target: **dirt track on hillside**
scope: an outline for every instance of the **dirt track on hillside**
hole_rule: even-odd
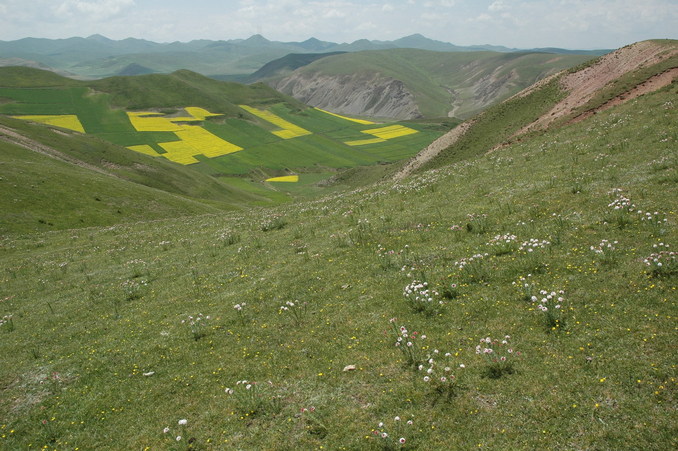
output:
[[[509,142],[528,132],[546,128],[556,120],[567,116],[588,103],[606,85],[627,73],[643,67],[655,64],[678,54],[678,50],[671,49],[651,41],[644,41],[617,50],[602,57],[594,64],[574,73],[556,74],[546,78],[513,96],[522,98],[560,75],[563,88],[568,92],[567,96],[550,110],[535,121],[513,134]],[[578,122],[596,113],[665,87],[678,78],[678,68],[672,68],[651,78],[600,106],[576,117],[570,122]],[[462,124],[427,147],[418,154],[400,171],[396,174],[395,179],[399,180],[407,176],[453,144],[468,130],[473,123],[469,121]],[[487,152],[493,152],[507,145],[503,143]]]
[[[394,180],[401,180],[433,158],[445,149],[454,144],[470,127],[475,121],[466,121],[444,135],[440,137],[411,159],[404,168],[394,175]]]
[[[554,106],[550,111],[528,126],[519,131],[516,136],[532,130],[545,128],[557,119],[567,116],[590,101],[596,93],[608,84],[627,73],[638,69],[644,66],[650,66],[677,54],[677,50],[667,51],[666,47],[650,41],[644,41],[617,50],[600,58],[597,63],[582,70],[562,76],[561,83],[568,93],[567,97]],[[635,97],[658,89],[671,83],[672,77],[666,84],[650,83],[638,90]],[[619,104],[634,97],[620,96]],[[660,82],[665,82],[667,78],[662,78]]]

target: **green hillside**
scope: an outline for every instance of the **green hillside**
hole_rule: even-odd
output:
[[[0,384],[0,449],[398,449],[441,449],[676,449],[676,372],[675,345],[678,221],[676,136],[678,87],[674,84],[576,123],[546,130],[487,155],[457,160],[399,182],[384,182],[317,200],[278,207],[104,227],[24,234],[3,233],[0,251]],[[7,145],[22,171],[43,163],[41,157]],[[499,135],[510,123],[511,109],[492,113]],[[406,296],[408,288],[431,302]],[[26,195],[26,185],[14,195]]]
[[[578,65],[592,57],[584,55],[557,55],[545,53],[450,52],[437,52],[413,49],[392,49],[349,53],[323,58],[297,70],[308,77],[318,75],[377,74],[402,81],[415,98],[421,112],[426,117],[443,117],[452,111],[455,117],[467,118],[531,85],[538,80],[563,69]]]
[[[51,73],[28,68],[0,68],[0,114],[81,132],[100,140],[84,141],[96,147],[104,141],[136,151],[134,159],[127,149],[108,147],[110,154],[120,153],[120,158],[131,158],[144,166],[152,155],[155,160],[186,166],[182,173],[202,180],[196,189],[181,193],[199,199],[223,201],[229,205],[255,203],[278,202],[320,191],[316,184],[345,168],[389,163],[408,158],[449,129],[450,125],[439,122],[403,124],[380,124],[340,117],[308,107],[262,84],[246,85],[217,81],[189,71],[179,71],[169,75],[154,74],[129,77],[115,77],[88,82],[81,82],[59,77]],[[267,179],[288,174],[300,175],[299,183],[294,186],[266,182]],[[406,131],[381,139],[378,135],[390,127]],[[45,128],[40,136],[55,140],[60,136]],[[78,153],[77,158],[88,158],[88,151]],[[228,198],[228,190],[234,190],[233,199]],[[290,127],[303,132],[285,132]],[[146,174],[144,184],[153,179]]]

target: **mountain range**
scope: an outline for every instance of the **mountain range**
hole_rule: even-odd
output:
[[[430,39],[417,34],[390,41],[360,39],[351,43],[334,43],[311,38],[302,42],[281,42],[269,40],[258,34],[245,39],[237,39],[221,41],[197,40],[186,42],[159,43],[141,39],[132,38],[113,40],[100,35],[62,39],[26,38],[13,41],[0,41],[0,65],[24,65],[51,69],[59,73],[76,78],[99,78],[116,75],[151,73],[167,73],[187,68],[207,76],[241,76],[253,73],[269,62],[289,54],[349,52],[406,48],[446,52],[488,51],[508,53],[520,51],[575,54],[594,56],[605,54],[610,50],[519,49],[488,45],[460,46],[449,43]]]

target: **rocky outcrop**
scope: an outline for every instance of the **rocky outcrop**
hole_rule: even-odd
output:
[[[341,114],[400,119],[410,119],[417,118],[422,116],[412,94],[401,81],[375,74],[366,74],[324,75],[317,73],[306,73],[298,72],[277,82],[272,83],[272,87],[285,94],[290,95],[308,105],[324,109]]]

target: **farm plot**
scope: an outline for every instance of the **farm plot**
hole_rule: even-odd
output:
[[[361,131],[366,134],[374,136],[374,138],[360,140],[346,141],[345,144],[352,146],[359,146],[384,142],[388,140],[418,133],[418,131],[402,125],[393,125],[389,126],[366,130]]]
[[[36,122],[72,130],[81,133],[86,133],[81,123],[76,115],[19,115],[17,116],[13,116],[14,118]]]
[[[296,125],[266,110],[261,110],[245,105],[238,105],[251,114],[272,124],[280,128],[280,130],[271,131],[271,133],[283,139],[290,139],[312,134],[313,133]]]
[[[127,147],[132,150],[153,156],[162,156],[174,162],[185,165],[197,163],[199,160],[195,157],[202,155],[208,158],[212,158],[243,150],[243,148],[227,141],[211,133],[207,130],[197,125],[186,125],[187,122],[203,121],[206,117],[219,116],[204,109],[196,107],[186,107],[186,111],[190,116],[169,117],[153,112],[127,112],[130,121],[138,132],[172,132],[178,137],[178,141],[159,142],[158,144],[166,153],[160,154],[151,145],[136,145]]]

